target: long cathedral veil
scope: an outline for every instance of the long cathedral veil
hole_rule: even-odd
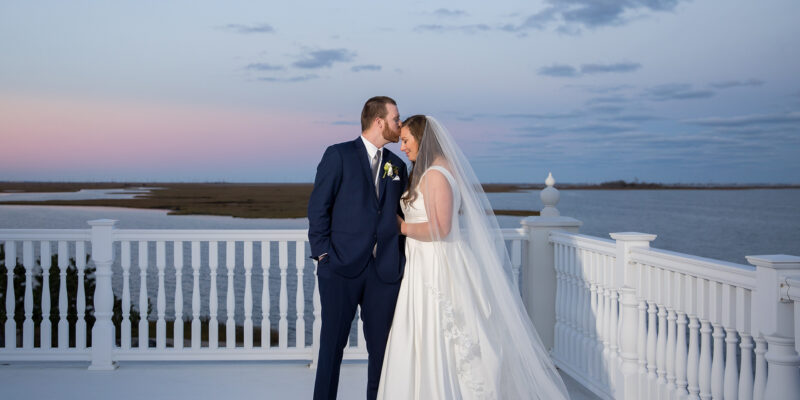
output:
[[[455,310],[452,320],[442,324],[470,324],[469,320],[458,313],[459,304],[478,304],[474,312],[466,314],[485,319],[479,323],[483,332],[471,346],[462,350],[469,359],[469,352],[478,352],[482,363],[492,365],[485,370],[495,372],[496,376],[490,378],[495,384],[496,397],[502,399],[565,399],[569,397],[563,382],[535,330],[518,293],[513,287],[511,264],[497,220],[481,185],[467,159],[446,129],[432,117],[426,116],[427,122],[412,173],[411,191],[418,190],[423,195],[433,246],[441,264],[457,271],[468,282],[454,282],[449,295]],[[453,261],[465,258],[468,262]],[[453,252],[458,252],[466,258],[460,257]],[[540,307],[552,307],[551,303]]]

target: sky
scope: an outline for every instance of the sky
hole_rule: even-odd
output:
[[[387,95],[397,100],[401,117],[424,113],[436,117],[455,136],[482,182],[542,183],[550,171],[558,182],[589,183],[623,179],[627,181],[713,183],[800,183],[800,2],[793,0],[611,0],[344,2],[172,1],[0,1],[0,181],[163,181],[312,182],[319,159],[328,145],[358,138],[361,107],[370,96]],[[398,144],[387,147],[401,156]]]

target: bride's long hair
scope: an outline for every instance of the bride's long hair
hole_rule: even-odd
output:
[[[418,148],[418,156],[422,148],[423,139],[427,126],[427,117],[424,115],[414,115],[407,118],[403,123],[403,127],[409,128],[411,135],[416,141]],[[408,192],[403,195],[402,199],[406,206],[414,201],[418,196],[418,188],[420,179],[424,171],[419,171],[415,168],[416,162],[412,161],[412,169],[409,178]],[[426,140],[426,153],[436,157],[444,157],[441,146],[434,136]]]

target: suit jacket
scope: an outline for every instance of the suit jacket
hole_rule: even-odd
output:
[[[328,276],[332,273],[348,278],[357,277],[368,264],[372,256],[373,248],[377,242],[375,264],[379,278],[386,283],[398,282],[402,277],[405,264],[404,244],[406,239],[400,234],[396,215],[402,215],[399,202],[407,184],[406,164],[385,147],[379,171],[379,195],[377,197],[367,151],[360,137],[353,141],[336,144],[327,148],[318,166],[313,189],[308,206],[309,231],[308,235],[312,254],[316,257],[324,253],[328,254],[318,265],[317,273],[321,276]],[[398,180],[384,174],[384,165],[388,162],[399,169]]]

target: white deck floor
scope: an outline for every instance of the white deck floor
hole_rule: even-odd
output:
[[[14,363],[0,363],[0,399],[6,400],[47,399],[79,399],[150,400],[165,399],[178,400],[182,399],[193,400],[211,399],[218,400],[249,399],[311,399],[313,390],[314,373],[305,363],[293,362],[123,362],[116,371],[99,372],[87,370],[88,363]],[[366,362],[346,362],[342,367],[339,388],[339,399],[361,399],[365,398],[366,376]],[[574,400],[594,398],[585,389],[567,378],[566,383]]]

